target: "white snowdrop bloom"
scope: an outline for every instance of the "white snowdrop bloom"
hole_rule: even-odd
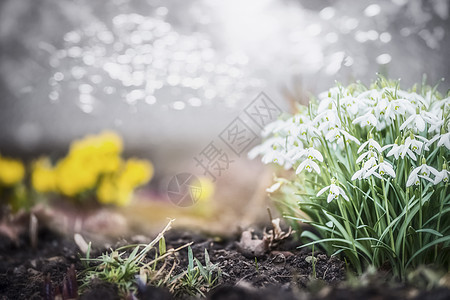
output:
[[[359,179],[359,180],[363,179],[366,174],[368,170],[367,170],[363,168],[361,168],[361,169],[355,172],[351,179],[353,181]]]
[[[408,148],[410,147],[405,147],[404,140],[401,145],[399,145],[396,143],[385,146],[383,150],[387,148],[385,147],[389,147],[392,146],[392,149],[387,153],[386,157],[390,157],[390,156],[394,155],[395,159],[398,159],[400,156],[402,159],[407,155],[416,162],[417,158],[413,152]]]
[[[371,89],[361,93],[356,97],[368,106],[374,106],[382,97],[383,92],[375,89]]]
[[[441,182],[448,183],[449,181],[449,175],[450,173],[446,168],[444,164],[444,168],[440,171],[439,171],[435,174],[435,178],[434,183],[435,185],[440,183]]]
[[[284,146],[291,145],[293,138],[291,137],[282,137],[279,136],[270,138],[259,145],[250,150],[248,154],[249,159],[254,159],[259,155],[263,155],[261,160],[264,164],[275,163],[287,169],[292,168],[293,162],[287,154],[288,154],[287,148]]]
[[[416,107],[424,106],[428,107],[429,106],[429,102],[424,98],[416,93],[415,92],[411,93],[402,90],[398,90],[397,93],[397,95],[404,99],[406,99],[412,104]]]
[[[355,137],[350,134],[344,130],[340,130],[340,131],[342,135],[344,139],[345,137],[346,142],[349,143],[351,142],[349,141],[352,141],[359,145],[360,145],[360,141]]]
[[[378,156],[376,152],[372,150],[370,150],[362,154],[357,158],[356,163],[360,163],[363,159],[368,158],[374,157],[377,158]]]
[[[377,103],[374,109],[375,114],[377,118],[382,119],[390,119],[386,117],[387,107],[388,109],[389,103],[390,101],[385,97],[383,96]]]
[[[435,112],[431,112],[423,111],[423,118],[430,126],[428,130],[429,133],[434,132],[439,132],[442,126],[443,124],[444,126],[444,121],[442,117],[442,110]]]
[[[411,135],[405,139],[405,141],[404,148],[407,148],[414,152],[418,155],[422,155],[422,150],[427,151],[429,150],[428,146],[429,140],[423,137],[419,136],[416,137],[422,140],[422,141],[417,140],[413,134],[409,134]],[[407,152],[403,148],[402,153],[402,158],[406,157]]]
[[[430,144],[434,143],[437,139],[438,141],[437,145],[438,147],[445,146],[449,151],[450,149],[450,132],[446,132],[446,133],[436,135],[431,139],[429,141]]]
[[[340,128],[337,127],[339,126],[335,126],[335,127],[330,128],[326,134],[325,135],[325,139],[329,141],[329,142],[333,142],[337,139],[340,139],[342,135],[341,132]]]
[[[441,135],[437,144],[438,147],[441,147],[443,144],[449,151],[450,149],[450,132],[448,132],[446,133]]]
[[[375,156],[371,156],[367,161],[363,163],[363,165],[361,169],[355,172],[351,179],[352,181],[358,179],[360,180],[366,178],[366,175],[369,170],[377,165],[376,157]]]
[[[277,137],[273,137],[268,139],[261,144],[256,146],[251,150],[249,151],[247,155],[249,159],[253,159],[260,155],[273,151],[273,147],[274,145],[279,143],[281,138]]]
[[[382,152],[382,149],[378,142],[376,141],[371,137],[370,137],[368,141],[364,142],[359,148],[357,152],[359,154],[368,144],[368,149],[370,150],[374,150],[374,149],[378,151],[378,153]]]
[[[352,122],[352,124],[358,124],[362,127],[369,126],[377,126],[378,122],[378,121],[374,114],[373,115],[373,110],[359,117],[355,118]]]
[[[335,101],[333,98],[327,97],[320,100],[317,111],[318,115],[319,115],[325,112],[334,108],[335,108]]]
[[[275,163],[281,165],[279,166],[283,166],[285,162],[285,156],[282,151],[277,151],[275,150],[264,154],[261,160],[264,164]]]
[[[310,138],[315,136],[319,136],[320,134],[319,130],[314,126],[312,122],[307,123],[301,124],[299,126],[299,137],[302,139],[307,140],[308,136]]]
[[[282,182],[279,181],[275,183],[270,187],[266,189],[266,192],[270,193],[274,193],[276,191],[281,187],[282,183]]]
[[[359,110],[358,99],[352,96],[346,96],[340,100],[340,105],[349,113],[353,116],[357,115],[357,114]]]
[[[325,191],[329,190],[329,192],[327,198],[327,203],[329,203],[333,200],[338,198],[340,196],[346,200],[347,201],[349,201],[349,199],[346,194],[344,190],[335,183],[337,183],[335,179],[333,177],[332,184],[328,186],[323,188],[317,193],[317,197],[318,197],[324,193]]]
[[[435,121],[428,117],[426,113],[426,111],[421,110],[417,108],[415,113],[408,117],[405,121],[400,127],[400,130],[405,130],[403,129],[408,128],[415,131],[422,132],[425,130],[426,126],[427,123],[431,125],[435,124]]]
[[[413,170],[410,174],[407,181],[406,186],[408,187],[414,184],[415,185],[419,185],[420,181],[420,177],[428,181],[434,183],[435,181],[429,177],[432,174],[436,175],[438,172],[436,169],[426,164],[425,159],[423,159],[421,165]]]
[[[340,87],[336,86],[337,87],[333,87],[326,91],[322,92],[318,95],[318,98],[322,100],[320,101],[327,99],[327,98],[333,100],[333,99],[337,99],[338,95],[339,97],[342,95],[347,95],[350,93],[344,87]]]
[[[308,171],[308,172],[312,172],[312,170],[316,171],[319,175],[320,173],[320,169],[318,165],[313,159],[308,158],[302,162],[297,168],[296,170],[296,174],[299,174],[304,169]]]
[[[322,154],[319,151],[312,147],[298,151],[292,158],[293,160],[297,160],[303,157],[305,157],[308,159],[315,159],[321,162],[323,162],[323,158]]]
[[[441,128],[444,124],[444,121],[441,117],[439,120],[439,117],[436,121],[431,124],[428,130],[428,133],[432,133],[434,132],[439,133],[441,129]]]
[[[364,178],[367,178],[373,175],[381,179],[383,175],[387,174],[388,175],[394,178],[396,177],[395,171],[394,170],[391,164],[385,161],[384,160],[382,156],[380,156],[380,163],[374,166],[368,170],[364,176]],[[378,173],[375,171],[378,170]]]
[[[435,185],[441,183],[439,182],[443,182],[445,183],[449,182],[449,176],[450,172],[447,170],[440,170],[436,175],[434,183]]]
[[[313,120],[312,122],[315,124],[316,124],[322,121],[324,122],[328,122],[340,124],[339,116],[335,107],[325,110],[317,115]]]
[[[397,115],[405,115],[406,113],[413,114],[415,111],[415,107],[408,101],[404,99],[397,99],[389,101],[388,102],[386,108],[384,118],[385,116],[385,119],[393,120],[395,119]]]

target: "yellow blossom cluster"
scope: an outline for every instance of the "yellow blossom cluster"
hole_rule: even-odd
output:
[[[31,177],[32,186],[37,191],[43,193],[51,192],[60,193],[69,197],[74,197],[88,191],[95,191],[99,202],[106,204],[124,205],[128,203],[135,188],[148,182],[153,174],[153,166],[149,161],[132,158],[125,161],[121,158],[123,144],[120,136],[112,132],[104,132],[98,135],[90,135],[80,140],[74,141],[71,145],[68,155],[60,160],[53,167],[48,159],[44,158],[37,160],[33,165]]]
[[[23,180],[25,173],[25,168],[23,163],[19,160],[4,157],[0,155],[0,186],[11,187],[19,183]]]

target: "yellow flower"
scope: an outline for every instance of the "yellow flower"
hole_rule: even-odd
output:
[[[67,196],[74,196],[80,193],[89,189],[93,188],[97,182],[98,178],[96,170],[89,163],[84,160],[80,159],[76,157],[68,156],[59,162],[56,168],[56,182],[58,190],[62,193]]]
[[[215,190],[215,186],[212,180],[209,178],[205,176],[201,176],[198,178],[198,182],[201,187],[201,192],[198,198],[199,203],[200,202],[205,202],[209,200],[212,196],[213,195]]]
[[[17,160],[9,158],[1,157],[0,155],[0,183],[5,186],[12,186],[22,181],[24,177],[25,173],[25,168],[23,164],[20,160]]]
[[[80,157],[104,155],[118,155],[122,152],[123,146],[122,138],[115,133],[110,131],[106,131],[98,135],[89,135],[84,138],[80,140],[74,141],[71,145],[69,155],[74,156]]]
[[[115,182],[115,178],[111,177],[107,177],[102,179],[101,183],[100,183],[96,193],[100,203],[105,204],[115,204],[121,206],[128,204],[131,199],[132,189],[124,186],[119,185]]]
[[[31,178],[31,182],[33,187],[36,191],[41,193],[54,192],[56,189],[56,185],[55,172],[51,165],[49,160],[46,158],[42,158],[33,163]]]
[[[153,166],[150,162],[146,160],[141,160],[133,158],[127,160],[125,164],[124,168],[118,179],[119,184],[133,189],[148,182],[153,175]]]

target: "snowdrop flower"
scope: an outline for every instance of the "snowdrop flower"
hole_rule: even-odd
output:
[[[313,120],[312,122],[315,124],[321,122],[319,121],[324,120],[324,122],[328,122],[335,123],[340,125],[340,122],[338,114],[336,109],[331,103],[329,109],[325,110],[317,115]]]
[[[309,172],[313,172],[311,171],[314,170],[319,174],[320,174],[320,169],[318,165],[313,159],[308,158],[302,162],[297,168],[296,170],[296,174],[298,174],[305,169]]]
[[[358,111],[359,111],[358,100],[358,99],[351,96],[346,96],[340,100],[340,105],[349,113],[353,116],[357,115]]]
[[[408,99],[410,103],[416,107],[420,106],[418,105],[423,105],[427,107],[428,107],[429,103],[428,101],[421,96],[414,92],[412,93],[407,92],[402,90],[398,90],[397,93],[401,98]]]
[[[299,129],[299,137],[305,140],[307,139],[307,137],[319,136],[320,134],[319,130],[314,126],[312,122],[308,123],[300,124]]]
[[[297,160],[304,156],[308,157],[306,158],[309,159],[315,159],[321,162],[323,162],[323,157],[321,153],[317,150],[312,147],[309,148],[305,149],[304,149],[300,151],[292,157],[293,160]]]
[[[288,153],[284,146],[292,143],[292,138],[288,138],[288,144],[286,138],[280,137],[274,137],[267,140],[262,144],[255,147],[248,153],[248,158],[253,159],[259,155],[263,155],[261,161],[265,164],[271,163],[275,163],[281,166],[284,166],[285,169],[289,169],[293,164],[293,162],[288,155]]]
[[[439,133],[441,128],[444,124],[444,120],[442,117],[443,112],[440,108],[438,112],[424,112],[423,115],[424,120],[430,125],[429,130],[428,128],[428,133],[436,132]]]
[[[249,159],[253,159],[257,157],[258,155],[262,155],[273,151],[273,147],[276,143],[280,141],[280,138],[278,137],[274,137],[270,138],[265,141],[260,145],[255,146],[252,150],[249,151],[247,156],[248,156]]]
[[[333,200],[338,198],[340,196],[346,200],[347,201],[349,201],[349,199],[342,188],[338,186],[338,183],[336,179],[334,178],[333,177],[331,185],[323,188],[317,193],[317,197],[318,197],[324,193],[325,191],[329,190],[329,192],[327,198],[327,203],[329,203]]]
[[[397,138],[394,144],[387,145],[382,148],[384,150],[389,147],[393,146],[391,150],[388,152],[386,156],[389,157],[393,155],[397,160],[400,156],[402,159],[407,155],[416,162],[417,158],[413,152],[408,148],[410,147],[405,147],[405,140],[402,140],[402,144],[400,145],[397,144]]]
[[[276,191],[281,187],[282,183],[283,182],[279,181],[275,183],[270,187],[266,189],[266,192],[270,193],[274,193]]]
[[[403,151],[402,150],[402,158],[406,157],[407,151],[404,151],[406,148],[409,149],[419,155],[421,155],[422,149],[426,151],[430,150],[429,149],[427,143],[429,143],[429,140],[423,137],[419,136],[416,137],[420,139],[424,142],[422,142],[416,139],[414,135],[411,133],[409,137],[406,138]]]
[[[408,101],[404,99],[396,99],[389,101],[386,107],[385,116],[386,119],[394,120],[395,119],[397,115],[404,115],[407,111],[409,114],[413,114],[415,110],[414,106]]]
[[[341,133],[346,140],[347,143],[351,143],[349,142],[352,141],[359,145],[360,145],[360,141],[358,139],[347,132],[343,130],[340,130]]]
[[[368,151],[362,154],[357,158],[356,163],[360,163],[363,159],[367,157],[371,158],[372,157],[377,158],[377,153],[375,151],[371,150]]]
[[[379,158],[380,163],[377,165],[369,169],[366,173],[363,178],[367,178],[373,175],[381,179],[383,174],[384,175],[386,174],[394,178],[396,177],[395,171],[390,163],[384,161],[383,156],[380,156],[380,160]],[[374,172],[378,169],[378,173]]]
[[[450,132],[448,132],[446,133],[441,135],[437,144],[438,147],[441,147],[443,144],[449,151],[450,149]]]
[[[431,124],[432,126],[435,122],[436,121],[430,119],[425,113],[425,111],[421,111],[418,107],[415,113],[408,117],[404,123],[400,126],[400,130],[404,130],[406,128],[413,129],[411,130],[416,129],[420,132],[424,132],[427,123]]]
[[[335,107],[335,101],[334,99],[330,97],[325,97],[327,98],[322,98],[319,103],[317,111],[319,115]]]
[[[431,139],[429,141],[430,144],[434,143],[437,140],[439,140],[437,144],[438,147],[445,146],[449,151],[450,149],[450,132],[446,132],[445,134],[441,128],[441,134],[439,134],[435,136]]]
[[[377,161],[375,156],[373,156],[377,154],[374,152],[372,152],[372,156],[365,162],[363,164],[362,168],[354,173],[354,174],[351,179],[353,181],[357,179],[359,179],[359,180],[367,178],[366,175],[369,170],[377,165]]]
[[[376,126],[378,123],[378,121],[374,114],[373,115],[374,111],[373,110],[359,117],[355,118],[352,122],[352,124],[358,124],[362,127],[369,126]]]
[[[414,184],[415,185],[419,185],[420,181],[419,177],[420,178],[422,178],[430,182],[434,183],[434,180],[430,178],[431,173],[435,175],[439,172],[434,168],[432,167],[427,165],[425,160],[423,157],[422,162],[422,164],[411,172],[408,178],[406,185],[408,187]]]
[[[447,170],[447,166],[444,162],[442,170],[437,172],[435,175],[434,185],[435,183],[435,185],[441,183],[439,182],[443,182],[445,183],[449,182],[449,176],[450,172]]]
[[[378,153],[382,152],[382,149],[378,142],[373,139],[372,134],[370,134],[369,139],[369,140],[363,143],[359,148],[357,152],[359,154],[368,144],[368,149],[371,150],[375,149],[376,151],[377,149]]]
[[[399,156],[398,155],[396,156],[395,157],[394,153],[397,154],[398,152],[397,148],[399,147],[398,142],[398,138],[400,137],[397,137],[394,142],[393,144],[389,144],[382,147],[382,152],[383,152],[387,149],[392,147],[394,148],[390,150],[395,150],[389,155],[389,153],[388,153],[387,157],[388,156],[394,155],[394,156],[397,160]],[[392,151],[388,151],[390,152]]]

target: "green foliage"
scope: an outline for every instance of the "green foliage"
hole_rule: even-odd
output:
[[[80,275],[82,282],[81,291],[85,290],[92,282],[92,280],[98,280],[115,284],[118,288],[120,295],[124,297],[137,292],[139,283],[141,285],[168,286],[170,282],[174,264],[170,270],[167,268],[169,259],[178,251],[191,244],[184,245],[176,249],[166,250],[166,244],[163,234],[170,229],[171,220],[163,231],[152,241],[148,244],[132,244],[124,246],[103,254],[97,258],[91,258],[91,243],[86,254],[86,258],[81,258],[85,265],[85,269]],[[154,256],[150,258],[150,252],[154,252]],[[134,250],[129,252],[130,248]],[[158,243],[158,250],[156,247]]]
[[[273,162],[295,170],[297,175],[290,178],[276,178],[276,184],[270,190],[279,207],[288,218],[310,224],[317,230],[318,234],[306,231],[301,234],[306,247],[318,244],[330,255],[344,255],[360,275],[370,265],[377,267],[389,265],[394,275],[404,280],[408,269],[431,263],[450,270],[450,195],[447,190],[449,174],[447,168],[450,157],[450,97],[444,98],[433,87],[423,86],[418,92],[416,87],[407,92],[399,89],[399,83],[381,78],[368,88],[359,83],[345,87],[338,85],[321,96],[320,102],[314,100],[307,106],[299,106],[298,113],[288,119],[269,124],[265,131],[273,134],[267,141],[250,152],[249,156],[263,155],[263,162]]]
[[[127,245],[103,254],[97,258],[91,258],[91,246],[90,242],[86,254],[86,258],[82,258],[85,269],[80,275],[82,283],[81,290],[82,292],[87,289],[94,279],[115,284],[118,288],[120,295],[124,298],[137,293],[139,286],[144,286],[148,285],[157,286],[162,286],[167,288],[176,295],[180,295],[203,296],[218,283],[222,273],[218,265],[211,263],[209,255],[206,249],[204,255],[205,263],[204,265],[194,256],[189,243],[176,249],[167,249],[166,243],[164,237],[164,233],[170,229],[171,221],[161,233],[152,241],[148,244]],[[178,274],[173,274],[177,263],[175,253],[188,246],[188,264],[187,269]]]
[[[204,265],[196,258],[194,258],[190,245],[188,248],[188,265],[187,270],[177,276],[173,280],[175,288],[175,294],[178,295],[184,293],[194,296],[200,296],[205,297],[205,293],[206,293],[218,284],[219,279],[221,278],[222,272],[218,265],[211,263],[209,255],[206,249],[204,253],[205,265]]]

